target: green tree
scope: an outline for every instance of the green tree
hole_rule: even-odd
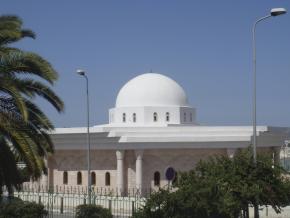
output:
[[[290,180],[285,176],[285,172],[281,167],[272,165],[272,160],[267,156],[259,155],[256,167],[253,163],[252,156],[249,149],[238,151],[233,159],[223,156],[217,156],[205,161],[200,161],[197,165],[195,169],[181,174],[180,178],[175,190],[170,192],[165,190],[161,190],[151,196],[147,201],[145,207],[135,214],[135,218],[156,217],[163,218],[167,217],[176,218],[225,218],[248,217],[248,206],[256,204],[261,206],[270,205],[277,213],[281,212],[281,208],[289,204],[290,200],[289,190]]]
[[[42,173],[46,173],[46,167],[44,163],[44,156],[51,154],[53,151],[53,144],[48,133],[55,127],[48,118],[34,102],[36,96],[41,97],[50,103],[59,112],[63,111],[64,106],[62,100],[51,90],[50,85],[54,84],[58,77],[57,73],[47,61],[35,53],[21,50],[12,46],[12,44],[26,37],[35,38],[35,34],[30,29],[23,29],[21,19],[16,16],[0,16],[0,187],[6,185],[10,191],[13,186],[17,186],[21,181],[21,177],[15,163],[20,161],[25,163],[29,174],[34,179],[39,178]]]

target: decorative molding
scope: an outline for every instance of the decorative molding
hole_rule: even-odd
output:
[[[124,155],[125,151],[123,150],[117,150],[116,153],[117,160],[123,160],[124,159]]]
[[[137,160],[142,160],[143,159],[143,155],[144,151],[142,150],[135,150],[135,155]]]

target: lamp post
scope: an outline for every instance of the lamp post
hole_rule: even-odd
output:
[[[77,70],[77,74],[84,77],[86,80],[86,89],[87,107],[87,162],[88,182],[88,204],[91,204],[91,184],[90,167],[90,140],[89,119],[89,94],[88,85],[89,87],[88,81],[88,77],[86,75],[84,70],[79,70],[81,69]]]
[[[256,129],[257,125],[256,120],[256,36],[255,38],[256,27],[258,23],[268,18],[278,16],[286,13],[286,9],[282,8],[272,8],[269,15],[259,18],[261,19],[256,20],[254,24],[252,29],[253,49],[253,160],[255,165],[256,165],[257,159],[257,151],[256,153],[257,142],[256,137],[257,139],[256,133]]]

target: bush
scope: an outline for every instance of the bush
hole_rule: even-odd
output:
[[[29,202],[23,201],[20,199],[11,197],[7,198],[2,197],[4,198],[0,198],[0,218],[43,218],[46,214],[47,216],[47,212],[42,204],[38,204],[34,202]]]
[[[79,205],[76,210],[76,218],[110,218],[114,218],[109,210],[110,209],[103,208],[102,206],[96,205]]]
[[[244,150],[238,150],[233,158],[225,156],[220,156],[212,157],[207,160],[200,161],[193,170],[181,174],[174,190],[160,190],[150,196],[143,208],[133,215],[134,218],[187,218],[195,217],[202,218],[234,218],[241,217],[241,210],[243,213],[242,217],[248,217],[248,206],[252,205],[258,209],[258,206],[270,205],[274,209],[276,213],[280,213],[283,207],[290,204],[290,183],[289,174],[278,165],[273,166],[271,157],[263,155],[258,155],[256,164],[253,163],[252,150],[249,148]]]

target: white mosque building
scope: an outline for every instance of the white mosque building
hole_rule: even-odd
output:
[[[237,149],[247,147],[251,144],[252,132],[252,126],[201,126],[196,121],[196,109],[190,106],[185,92],[181,86],[172,79],[160,74],[146,73],[133,78],[122,87],[117,96],[115,107],[109,110],[109,124],[94,126],[90,128],[91,149],[91,182],[94,187],[110,188],[122,191],[133,189],[157,188],[169,184],[164,174],[168,168],[172,168],[177,172],[191,170],[198,161],[213,155],[228,155],[232,157]],[[47,159],[48,175],[41,180],[49,186],[86,186],[88,181],[87,166],[87,127],[72,128],[58,128],[51,134],[55,147],[55,154]],[[289,128],[257,126],[258,152],[270,152],[278,161],[281,147],[289,137]]]

